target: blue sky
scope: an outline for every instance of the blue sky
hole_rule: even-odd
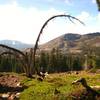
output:
[[[100,23],[100,12],[98,12],[97,7],[95,0],[0,0],[0,40],[6,39],[15,40],[16,40],[27,43],[34,43],[41,27],[46,20],[50,17],[57,14],[69,14],[73,16],[78,18],[86,24],[86,26],[84,26],[75,21],[76,24],[72,24],[69,20],[58,18],[49,22],[48,26],[46,27],[40,40],[40,43],[43,43],[55,38],[63,34],[71,32],[74,33],[78,33],[83,34],[91,32],[100,32],[100,27],[99,29]]]

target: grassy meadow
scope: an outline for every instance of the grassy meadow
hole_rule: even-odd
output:
[[[22,81],[20,82],[24,85],[28,87],[28,88],[23,91],[20,96],[20,100],[75,100],[77,99],[73,99],[75,98],[71,96],[71,93],[75,93],[77,94],[81,92],[84,87],[80,84],[76,85],[72,85],[72,82],[76,80],[77,79],[84,77],[87,81],[88,85],[93,86],[99,85],[100,87],[100,74],[91,73],[81,72],[79,74],[71,73],[73,74],[61,73],[49,74],[42,82],[36,79],[37,78],[33,79],[32,79],[24,77]]]

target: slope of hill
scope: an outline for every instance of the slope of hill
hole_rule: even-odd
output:
[[[81,49],[83,45],[89,45],[91,47],[100,47],[100,32],[94,32],[96,33],[91,33],[83,35],[72,33],[68,33],[54,39],[44,44],[39,46],[40,50],[43,50],[50,51],[54,48],[57,48],[63,51],[64,52],[68,52],[66,51],[70,50],[70,52],[75,52],[73,53],[80,52],[81,52]],[[1,39],[0,44],[4,44],[15,48],[18,49],[22,50],[29,51],[28,48],[32,48],[34,46],[31,44],[26,44],[18,41],[12,40],[2,40]]]
[[[91,33],[83,35],[70,33],[66,34],[65,34],[50,41],[40,46],[40,50],[44,50],[49,51],[53,49],[53,48],[57,48],[63,51],[64,52],[65,52],[70,49],[71,52],[76,52],[74,53],[79,52],[81,52],[81,47],[84,45],[89,45],[91,47],[100,47],[100,33],[98,32],[94,33]]]
[[[2,44],[13,47],[14,48],[22,50],[23,49],[28,48],[32,48],[34,46],[30,44],[26,44],[19,41],[11,40],[2,40],[1,39],[0,44]]]

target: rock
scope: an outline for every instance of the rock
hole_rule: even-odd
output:
[[[3,98],[7,98],[11,95],[9,93],[5,94],[6,93],[2,94],[1,98],[2,97]]]
[[[14,95],[16,96],[14,97],[19,98],[20,94],[19,92]]]

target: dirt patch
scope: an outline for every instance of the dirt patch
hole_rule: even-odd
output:
[[[0,74],[0,100],[4,100],[2,99],[7,100],[16,100],[13,98],[18,97],[19,97],[20,92],[24,90],[24,89],[28,87],[22,85],[20,82],[22,80],[20,76],[13,74]],[[13,99],[8,99],[8,98],[12,98]]]
[[[0,86],[14,87],[16,87],[21,80],[17,75],[3,74],[5,75],[1,74],[3,75],[0,75]]]
[[[94,96],[91,92],[89,94],[89,91],[88,93],[86,89],[80,89],[82,90],[75,91],[70,94],[69,93],[69,98],[70,96],[72,100],[100,100],[100,95],[98,95]],[[100,89],[95,89],[99,92],[100,92]]]

